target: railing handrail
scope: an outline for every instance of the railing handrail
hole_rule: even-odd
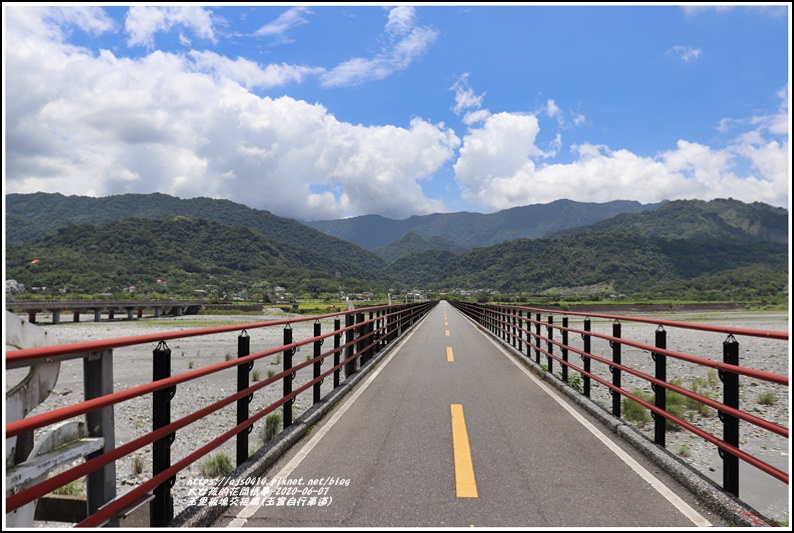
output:
[[[789,331],[763,330],[718,326],[689,322],[677,321],[654,318],[634,317],[630,316],[560,310],[511,305],[499,305],[505,308],[525,310],[540,313],[563,315],[580,316],[626,322],[639,322],[680,328],[745,336],[768,338],[780,340],[789,340]]]

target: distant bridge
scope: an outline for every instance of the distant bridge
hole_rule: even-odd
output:
[[[28,300],[6,301],[6,310],[13,312],[27,312],[29,322],[36,323],[36,314],[44,312],[52,313],[52,324],[59,324],[61,320],[61,313],[71,311],[75,322],[79,322],[81,312],[93,311],[95,321],[101,321],[103,312],[107,314],[108,319],[115,319],[115,312],[126,313],[128,319],[142,318],[144,310],[152,310],[155,317],[168,314],[179,316],[186,314],[196,314],[207,303],[202,300],[165,300],[161,299],[141,300],[68,300],[46,299],[48,300]]]

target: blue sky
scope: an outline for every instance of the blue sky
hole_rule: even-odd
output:
[[[305,221],[375,213],[397,218],[426,213],[463,210],[484,212],[563,199],[598,202],[621,199],[655,202],[665,199],[730,197],[788,207],[790,194],[789,10],[788,5],[696,7],[681,6],[383,5],[201,7],[192,5],[46,7],[4,4],[4,174],[7,193],[44,191],[97,196],[158,191],[185,198],[204,196],[227,199]]]

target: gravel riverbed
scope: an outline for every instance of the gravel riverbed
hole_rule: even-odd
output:
[[[82,322],[47,325],[48,316],[39,315],[40,323],[55,335],[60,344],[148,334],[224,324],[246,324],[281,318],[285,316],[193,316],[92,322],[93,316],[83,315]],[[173,375],[223,362],[228,357],[236,357],[238,332],[229,332],[207,336],[186,338],[168,342],[172,355],[171,369]],[[236,391],[236,369],[232,368],[178,386],[172,405],[172,422]],[[742,462],[741,497],[766,516],[788,521],[789,503],[788,486]],[[740,380],[740,409],[789,428],[790,407],[788,388],[744,377]],[[171,449],[172,465],[236,424],[236,408],[234,403],[178,431]],[[720,484],[723,469],[715,446],[687,431],[668,431],[667,448]],[[741,365],[788,376],[790,365],[790,345],[784,341],[739,337]],[[153,344],[114,349],[114,390],[119,391],[151,381]],[[719,313],[653,315],[666,320],[701,322],[732,327],[789,331],[788,315],[765,313]],[[741,421],[741,448],[788,473],[791,449],[787,440]],[[151,431],[151,395],[120,403],[115,408],[117,447]],[[668,328],[668,349],[721,362],[723,334]],[[64,361],[54,392],[31,415],[79,403],[82,398],[82,361]],[[693,386],[720,402],[723,389],[715,371],[668,358],[668,381],[677,378],[682,387],[692,390]],[[118,493],[123,493],[151,477],[151,446],[143,447],[137,454],[116,461]],[[188,480],[203,477],[199,462],[180,472],[173,490],[176,515],[190,502]],[[252,354],[282,345],[283,328],[249,328]],[[713,410],[687,410],[683,416],[706,431],[721,436],[721,423]],[[623,346],[622,363],[653,376],[654,364],[647,352]],[[653,345],[656,327],[650,324],[623,323],[622,337]],[[255,393],[249,411],[254,414],[282,396],[280,380]],[[280,355],[272,355],[255,362],[260,381],[281,370]],[[604,407],[612,405],[609,388],[594,382],[591,398]],[[313,320],[292,324],[295,341],[313,337]],[[639,378],[623,373],[623,388],[650,392],[650,387]],[[250,454],[262,444],[263,420],[255,424],[249,440]],[[296,398],[295,417],[309,407],[313,396],[309,390]],[[610,360],[611,349],[606,341],[593,340],[593,353]],[[234,438],[208,455],[226,454],[234,461],[236,451]],[[297,372],[294,389],[312,379],[312,365]],[[593,320],[593,332],[611,335],[612,322]],[[609,382],[612,378],[606,365],[593,362],[592,372]],[[23,370],[6,371],[7,389],[24,376]],[[313,348],[305,345],[293,358],[295,364],[305,361]],[[653,439],[653,423],[636,421],[638,429]],[[331,390],[332,381],[329,377],[322,385],[323,396]],[[322,323],[323,332],[331,331],[332,321]],[[571,319],[570,327],[581,328],[581,320]],[[332,339],[327,339],[323,352],[332,347]],[[578,356],[572,356],[569,361],[580,365]],[[559,364],[555,364],[553,371],[559,373]],[[322,369],[330,368],[330,360]]]

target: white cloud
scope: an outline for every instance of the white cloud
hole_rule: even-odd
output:
[[[255,62],[239,57],[235,60],[207,51],[201,52],[193,50],[189,54],[194,62],[197,71],[213,73],[221,79],[225,78],[239,83],[248,89],[255,88],[267,88],[284,85],[290,83],[299,83],[309,76],[317,75],[325,71],[322,68],[296,65],[279,64],[270,64],[263,68]]]
[[[400,6],[395,8],[390,9],[388,16],[388,21],[386,25],[386,31],[395,35],[406,35],[415,26],[416,20],[416,13],[415,8],[408,6]]]
[[[776,205],[787,205],[790,171],[788,162],[790,146],[787,136],[784,140],[768,140],[759,130],[748,132],[723,149],[715,150],[705,145],[680,140],[675,148],[652,157],[639,156],[627,150],[611,150],[605,146],[582,144],[571,148],[576,157],[573,162],[565,164],[538,164],[538,160],[555,156],[562,144],[558,135],[545,153],[534,144],[539,130],[535,116],[498,113],[464,137],[459,159],[454,165],[455,175],[466,199],[493,210],[537,203],[544,203],[563,198],[581,201],[604,202],[616,199],[631,199],[643,202],[656,202],[667,199],[735,197],[747,201],[760,201]],[[743,164],[751,170],[740,177],[733,169]]]
[[[388,43],[374,56],[369,58],[356,57],[338,65],[324,74],[321,78],[321,84],[325,87],[353,86],[362,84],[370,81],[381,80],[397,72],[407,69],[412,62],[423,55],[438,36],[438,32],[428,27],[417,27],[413,10],[409,12],[403,6],[392,9],[389,13],[389,18],[386,26]],[[393,15],[396,10],[397,14]]]
[[[297,26],[305,24],[309,22],[307,15],[314,14],[308,7],[293,7],[283,13],[275,20],[261,27],[253,33],[259,37],[284,37],[287,31]]]
[[[449,90],[455,91],[455,105],[453,110],[458,116],[463,111],[467,109],[477,109],[481,108],[485,93],[479,95],[475,94],[468,81],[469,73],[463,73]]]
[[[682,60],[687,63],[694,61],[698,59],[702,53],[702,49],[694,48],[689,46],[679,45],[674,45],[670,50],[670,52],[678,56]]]
[[[127,13],[125,21],[125,29],[128,34],[128,46],[142,45],[150,49],[154,47],[154,35],[158,32],[168,31],[175,26],[183,26],[190,29],[197,37],[215,42],[215,38],[213,26],[212,13],[208,10],[198,6],[174,6],[166,7],[132,6]]]
[[[179,55],[156,51],[138,59],[121,58],[106,50],[95,56],[81,49],[67,46],[52,36],[57,33],[46,20],[31,20],[28,11],[7,9],[7,39],[19,44],[6,50],[7,97],[10,104],[6,119],[6,192],[56,191],[66,194],[97,195],[158,191],[183,197],[204,196],[226,198],[283,215],[307,219],[331,218],[375,212],[394,217],[445,210],[444,205],[425,196],[421,184],[452,159],[460,141],[450,129],[415,117],[407,129],[388,125],[367,127],[340,122],[322,106],[288,98],[262,98],[248,91],[244,85],[259,86],[308,75],[283,65],[264,68],[241,59],[233,60],[210,53]]]

